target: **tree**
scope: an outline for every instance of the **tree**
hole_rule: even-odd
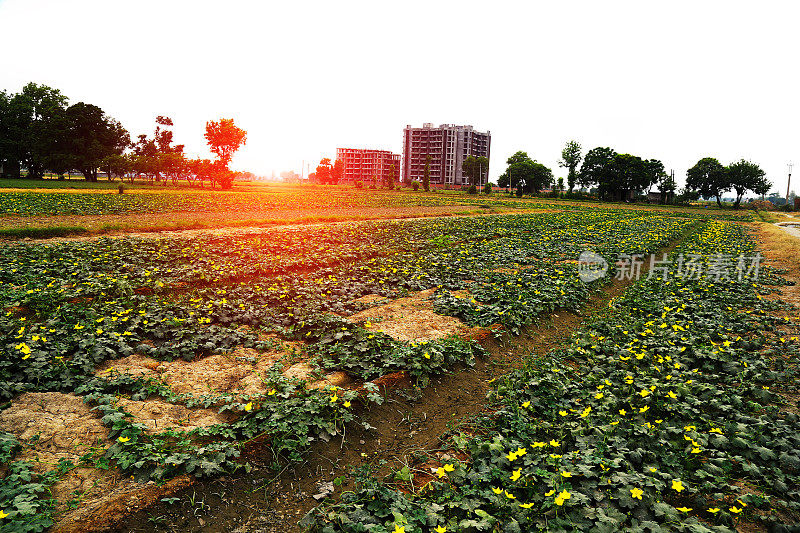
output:
[[[210,149],[218,158],[222,162],[227,166],[230,162],[234,153],[242,146],[246,143],[246,131],[235,126],[233,119],[222,118],[218,121],[207,121],[205,137],[209,145]]]
[[[572,193],[577,180],[577,167],[581,164],[582,157],[581,153],[582,149],[581,145],[575,140],[572,140],[567,142],[561,153],[561,159],[558,165],[568,169],[567,183],[568,187],[568,192]]]
[[[219,180],[223,189],[228,189],[232,187],[233,175],[228,168],[233,155],[240,147],[246,143],[246,131],[235,126],[233,119],[222,118],[217,121],[210,121],[206,123],[206,128],[205,137],[209,145],[210,150],[217,156],[217,168],[220,173]]]
[[[731,187],[726,168],[715,158],[707,157],[701,159],[691,168],[687,172],[686,189],[698,191],[702,197],[706,199],[715,198],[719,207],[722,207],[721,198],[723,193],[729,191]]]
[[[729,184],[736,192],[736,197],[733,208],[738,209],[745,193],[749,190],[763,196],[768,192],[772,185],[765,177],[765,172],[756,164],[743,159],[728,166],[726,174],[729,180]]]
[[[627,200],[634,193],[640,193],[649,188],[654,182],[659,172],[663,172],[663,164],[656,160],[646,161],[639,157],[629,154],[619,154],[607,147],[598,147],[591,150],[586,154],[578,178],[581,184],[587,186],[596,186],[601,199],[608,200]]]
[[[66,111],[66,116],[70,127],[69,134],[70,152],[75,159],[75,168],[82,172],[87,181],[97,182],[97,171],[105,158],[112,155],[120,155],[130,143],[130,138],[128,133],[119,122],[106,116],[102,109],[96,106],[80,102],[69,107]]]
[[[544,187],[553,181],[553,175],[551,170],[546,166],[531,159],[525,151],[518,151],[507,159],[507,169],[498,179],[498,183],[502,186],[512,186],[516,185],[518,190],[530,193],[537,193]]]
[[[429,192],[430,188],[430,165],[431,159],[430,155],[427,155],[423,172],[423,188],[425,192]]]
[[[28,170],[28,177],[38,179],[42,177],[46,168],[46,158],[53,153],[53,143],[67,139],[64,122],[55,119],[62,116],[67,103],[67,98],[61,94],[59,90],[29,82],[20,93],[13,95],[5,95],[1,118],[3,134],[0,138],[0,151],[5,159],[4,174],[19,177],[20,167],[24,165]]]
[[[344,177],[344,164],[341,159],[337,159],[334,163],[330,173],[331,177],[331,182],[334,184],[338,184]]]
[[[462,163],[462,169],[463,173],[469,180],[469,184],[475,186],[479,185],[483,180],[484,176],[488,173],[489,161],[485,156],[477,157],[469,155]]]
[[[316,168],[316,177],[319,183],[326,184],[331,183],[331,177],[332,167],[330,158],[323,158],[320,163]]]
[[[671,203],[670,198],[674,197],[677,186],[673,176],[664,172],[658,180],[656,184],[660,193],[660,203]]]

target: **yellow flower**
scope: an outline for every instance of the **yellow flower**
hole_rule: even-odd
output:
[[[424,354],[424,356],[426,359],[430,359],[431,358],[430,354],[426,351]]]
[[[619,412],[620,415],[625,416],[627,412],[625,409],[620,409]]]
[[[546,493],[545,494],[546,497],[552,496],[555,492],[555,489],[553,489]]]
[[[505,496],[509,499],[513,499],[517,498],[513,494],[506,491],[505,492]]]
[[[440,467],[436,470],[436,473],[439,478],[445,477],[446,474],[444,468]]]
[[[565,501],[569,499],[570,499],[571,495],[568,491],[565,490],[558,494],[558,495],[555,500],[555,503],[560,506],[562,506],[564,502]]]
[[[595,399],[602,399],[604,395],[603,394],[602,392],[595,394]]]
[[[451,472],[455,470],[454,465],[452,464],[445,464],[444,467],[443,467],[446,472]]]
[[[118,439],[119,442],[124,443],[129,441],[131,439],[129,438],[120,436]]]
[[[248,402],[244,407],[244,410],[247,411],[251,411],[253,406],[252,402]]]
[[[516,453],[518,457],[521,457],[527,454],[527,452],[526,448],[523,448],[521,447],[517,449]]]
[[[718,428],[713,428],[708,432],[713,433],[723,434],[722,433],[722,431]]]
[[[7,517],[9,515],[0,509],[0,519],[3,519]]]
[[[715,514],[721,510],[718,508],[710,508],[706,510],[713,514]]]
[[[733,506],[729,508],[729,511],[735,514],[737,514],[741,513],[743,509],[739,508],[735,507],[737,506]]]
[[[393,531],[393,533],[405,533],[405,528],[404,526],[400,526],[396,524],[395,523],[395,528]]]
[[[511,462],[512,462],[517,459],[517,455],[516,452],[509,452],[506,456],[507,459]]]
[[[527,509],[531,508],[534,504],[532,503],[527,503],[523,504],[521,503],[518,505],[522,508]]]
[[[700,448],[693,448],[690,453],[695,454],[699,453],[701,452]]]
[[[337,401],[338,400],[338,396],[339,395],[335,394],[330,397],[330,402],[333,403]]]
[[[677,395],[672,391],[669,391],[667,395],[672,399],[677,399]]]
[[[642,498],[643,492],[640,488],[635,488],[630,490],[632,498],[635,498],[641,500]]]
[[[351,402],[348,400],[349,401],[345,401],[343,404],[345,408],[349,408],[351,406]]]
[[[560,412],[559,410],[559,415],[562,416],[566,416],[568,415],[567,411],[563,410],[561,410]]]
[[[563,477],[566,478],[572,477],[572,474],[568,471],[563,471],[559,474]]]
[[[672,489],[677,490],[675,491],[680,492],[685,489],[683,485],[682,486],[682,481],[678,480],[673,480],[672,483]]]
[[[494,493],[499,495],[500,494],[504,491],[503,490],[502,488],[492,488],[492,490]]]
[[[446,526],[437,526],[433,529],[437,533],[445,533],[447,530]]]
[[[524,408],[528,408],[530,405],[530,401],[527,401],[522,404],[523,409]]]
[[[554,439],[549,442],[550,446],[555,447],[559,447],[560,445],[559,441],[557,441]]]
[[[274,395],[276,394],[276,390],[275,389],[271,389],[268,393],[269,396]]]
[[[693,510],[691,509],[693,508],[688,508],[684,506],[685,507],[675,508],[678,510],[682,512],[687,513]]]
[[[642,389],[639,393],[640,396],[645,397],[649,395],[650,393],[651,392],[646,389]]]
[[[509,479],[513,481],[517,481],[520,478],[521,474],[521,468],[517,468],[519,469],[513,471],[512,474]]]
[[[649,410],[649,406],[645,406],[639,409],[640,414],[641,413],[643,413]]]

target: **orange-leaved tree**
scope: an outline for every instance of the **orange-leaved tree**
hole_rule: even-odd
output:
[[[217,157],[216,165],[219,169],[219,175],[217,179],[223,189],[230,189],[232,186],[234,173],[230,171],[228,167],[233,155],[240,147],[246,143],[246,131],[237,127],[232,119],[221,118],[217,121],[210,121],[206,123],[206,128],[205,137],[210,149]]]

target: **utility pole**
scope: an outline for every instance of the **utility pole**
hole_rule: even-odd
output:
[[[790,186],[791,180],[791,176],[793,164],[794,163],[790,162],[788,164],[788,178],[787,185],[786,202],[789,206]]]

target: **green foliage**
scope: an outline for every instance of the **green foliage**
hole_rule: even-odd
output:
[[[519,151],[508,158],[506,171],[498,178],[498,184],[502,187],[509,186],[518,188],[516,189],[529,193],[537,193],[543,188],[552,182],[553,175],[551,170],[545,166],[531,159],[526,152]]]
[[[576,140],[571,140],[567,142],[562,150],[559,166],[567,168],[568,172],[567,182],[568,186],[568,192],[572,192],[577,181],[577,169],[582,159],[582,147]]]
[[[470,438],[455,439],[467,461],[446,465],[424,489],[411,495],[364,475],[357,490],[343,495],[340,502],[323,506],[307,521],[314,531],[361,531],[364,524],[374,531],[392,531],[397,525],[414,532],[445,526],[449,530],[546,531],[732,531],[741,521],[754,522],[766,529],[783,530],[800,505],[800,418],[790,410],[779,411],[774,407],[785,402],[772,388],[796,387],[800,360],[796,325],[773,313],[780,305],[760,297],[774,284],[784,282],[768,269],[758,278],[697,277],[678,270],[675,261],[672,269],[639,281],[613,303],[609,312],[577,331],[568,346],[543,357],[531,356],[523,367],[498,381],[490,396],[490,412],[475,423],[483,430]],[[713,221],[703,224],[681,244],[672,256],[698,254],[704,267],[710,268],[721,254],[754,254],[755,247],[741,226]]]

